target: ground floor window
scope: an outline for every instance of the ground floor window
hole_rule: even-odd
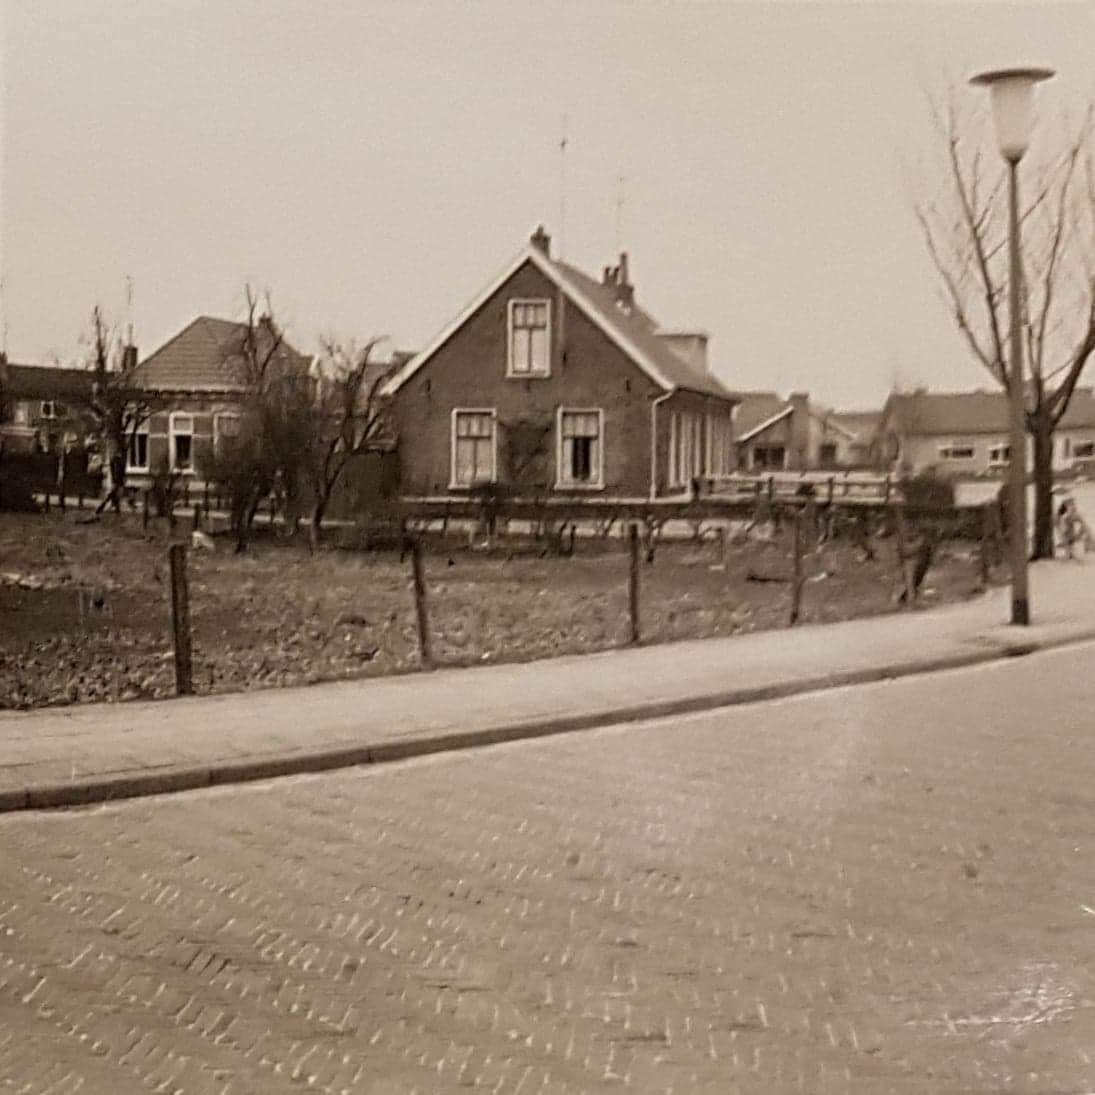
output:
[[[689,485],[692,479],[704,475],[705,451],[703,441],[703,416],[695,412],[680,411],[671,413],[670,423],[669,486],[681,487]]]
[[[170,464],[172,469],[178,471],[190,471],[193,467],[193,416],[189,414],[173,413],[170,418],[169,437]]]
[[[127,458],[127,465],[129,471],[147,471],[149,467],[149,436],[147,428],[141,428],[130,436]]]
[[[999,466],[1008,464],[1010,461],[1010,445],[1002,443],[991,446],[989,450],[989,462],[991,466]]]
[[[781,470],[785,468],[786,453],[785,446],[780,445],[754,446],[753,453],[753,468],[757,470]]]
[[[946,445],[940,446],[938,452],[941,460],[969,460],[975,456],[975,447],[973,443],[962,441],[953,441]]]
[[[827,468],[831,468],[837,466],[837,445],[834,443],[822,443],[819,449],[819,461],[822,467]]]
[[[240,415],[235,412],[218,412],[213,418],[214,449],[218,451],[224,446],[226,440],[238,437],[240,426]]]
[[[559,416],[557,481],[559,485],[598,487],[603,485],[603,413],[600,409],[582,410],[560,409]]]
[[[452,424],[452,469],[451,482],[453,486],[471,486],[477,483],[494,481],[496,477],[496,419],[493,409],[463,410],[458,409],[453,411]]]
[[[1072,456],[1077,459],[1088,459],[1095,456],[1095,441],[1087,440],[1078,440],[1072,444]]]

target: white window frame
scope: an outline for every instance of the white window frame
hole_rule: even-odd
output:
[[[1005,467],[1010,464],[1010,444],[1007,440],[1006,441],[994,442],[989,448],[988,452],[989,466],[994,468]],[[1001,455],[1006,452],[1008,455]]]
[[[507,378],[520,379],[542,379],[549,378],[551,374],[552,348],[552,302],[550,298],[513,298],[507,302],[507,342],[506,346],[507,362]],[[545,306],[546,311],[545,334],[545,365],[542,369],[530,367],[527,371],[515,371],[513,360],[514,336],[514,316],[516,307],[527,305]]]
[[[194,442],[195,438],[194,425],[194,414],[190,412],[172,412],[169,417],[169,468],[187,476],[195,474],[194,461]],[[176,446],[175,442],[177,436],[189,436],[191,444],[190,464],[186,467],[178,467],[176,461]],[[189,429],[178,429],[176,423],[176,419],[189,419]]]
[[[559,406],[556,413],[556,490],[600,490],[604,488],[605,427],[603,408],[587,407]],[[584,482],[567,479],[564,475],[563,450],[563,418],[565,414],[596,414],[598,418],[597,458],[594,478]]]
[[[147,422],[130,433],[130,439],[126,451],[126,463],[127,471],[134,472],[146,472],[150,470],[150,433]],[[145,459],[143,463],[134,463],[132,458],[136,455],[138,437],[143,437],[145,441]]]
[[[947,461],[963,461],[976,459],[977,450],[976,443],[959,439],[952,439],[948,444],[938,446],[939,459]],[[964,450],[969,450],[968,454],[958,455],[953,454],[955,449]]]
[[[57,419],[56,404],[56,400],[42,400],[40,404],[40,418],[47,421],[52,421]]]
[[[496,407],[453,407],[450,416],[450,490],[471,490],[475,483],[461,483],[456,480],[457,421],[459,415],[489,415],[491,422],[491,471],[490,482],[497,482],[498,452],[498,428]]]
[[[238,437],[239,425],[242,416],[237,411],[220,411],[213,414],[213,447],[215,452],[218,450],[221,440],[226,437]],[[236,433],[230,434],[222,432],[220,425],[223,420],[233,420],[236,424]]]

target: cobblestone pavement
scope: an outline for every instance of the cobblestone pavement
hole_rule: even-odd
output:
[[[298,1091],[388,1093],[766,1092],[1080,1093],[1095,1088],[1095,762],[1090,645],[990,666],[680,719],[454,754],[399,765],[120,804],[85,812],[9,815],[0,821],[0,1090],[34,1095],[149,1091],[190,1095]]]

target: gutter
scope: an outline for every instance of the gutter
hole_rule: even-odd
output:
[[[660,404],[667,400],[674,394],[676,389],[671,388],[662,395],[654,399],[651,405],[651,445],[650,468],[650,501],[655,502],[657,495],[657,409]]]

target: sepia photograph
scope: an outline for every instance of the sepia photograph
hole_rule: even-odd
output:
[[[0,1095],[457,1095],[1095,1095],[1095,0],[0,0]]]

